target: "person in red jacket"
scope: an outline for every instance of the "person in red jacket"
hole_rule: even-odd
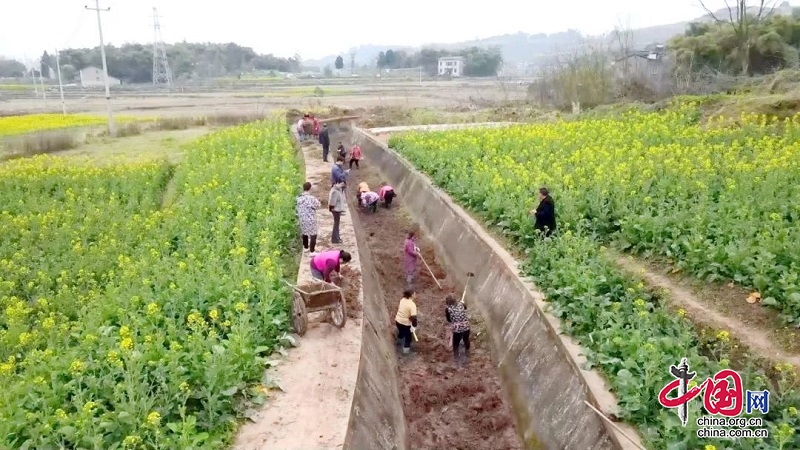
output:
[[[339,276],[342,264],[348,264],[351,260],[351,255],[347,252],[343,250],[332,250],[320,253],[314,256],[310,260],[310,264],[311,274],[314,279],[323,280],[327,282],[331,282],[331,276],[334,272]]]
[[[351,169],[355,163],[356,168],[359,169],[359,162],[363,157],[361,148],[357,143],[351,150],[351,152],[349,164],[349,168]]]
[[[313,131],[313,135],[316,142],[318,140],[321,129],[321,122],[314,116],[312,116]]]

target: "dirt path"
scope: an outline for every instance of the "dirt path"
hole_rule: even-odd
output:
[[[330,163],[322,163],[320,145],[303,145],[307,180],[313,183],[312,193],[323,202],[317,216],[320,234],[318,238],[317,252],[338,248],[348,251],[353,258],[344,272],[346,280],[344,285],[348,312],[347,324],[341,330],[324,321],[321,313],[314,314],[305,337],[298,338],[299,348],[292,349],[276,368],[267,371],[267,377],[277,380],[283,391],[272,392],[263,410],[239,431],[233,450],[280,449],[285,450],[332,449],[342,448],[348,424],[359,365],[361,345],[361,305],[362,299],[359,256],[349,211],[341,219],[340,232],[343,243],[334,247],[331,243],[332,218],[327,209],[330,173]],[[309,254],[304,252],[300,264],[298,283],[310,279]]]
[[[445,280],[446,274],[437,263],[431,243],[423,237],[418,244],[425,259],[445,289],[440,290],[421,263],[417,290],[419,315],[418,342],[412,343],[412,355],[401,355],[398,349],[400,383],[411,449],[522,449],[515,431],[512,415],[502,396],[499,379],[489,353],[488,346],[480,332],[483,328],[476,311],[471,312],[472,347],[470,365],[466,368],[458,368],[454,362],[451,349],[447,345],[444,312],[444,298],[447,292],[461,293],[461,288]],[[384,293],[390,316],[385,319],[394,326],[393,318],[404,288],[404,279],[402,271],[402,247],[407,231],[415,226],[404,206],[401,192],[390,210],[380,208],[374,215],[358,211],[353,194],[348,196],[353,214],[359,214],[360,222],[367,232],[368,239],[360,244],[369,246]],[[353,187],[365,180],[374,191],[382,180],[366,159],[361,169],[352,170],[348,184]]]
[[[786,351],[770,334],[769,330],[774,315],[758,304],[747,304],[744,293],[738,293],[737,298],[725,298],[727,314],[720,311],[720,306],[704,299],[702,300],[690,289],[666,275],[658,273],[650,267],[630,256],[614,255],[614,259],[620,267],[631,273],[644,278],[649,284],[665,290],[669,293],[668,298],[675,306],[684,309],[686,313],[694,322],[721,330],[726,330],[757,356],[765,358],[775,363],[789,363],[794,365],[796,370],[800,370],[800,353]],[[781,332],[793,332],[788,330],[777,330]]]

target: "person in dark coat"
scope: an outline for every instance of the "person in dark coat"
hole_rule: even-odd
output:
[[[540,202],[537,208],[531,211],[531,213],[535,218],[535,229],[540,232],[546,237],[552,236],[556,229],[556,221],[555,204],[547,188],[543,187],[539,189],[539,198]]]
[[[319,142],[322,146],[323,150],[323,161],[328,163],[328,158],[330,143],[329,130],[328,132],[327,124],[323,124],[323,128],[319,135]]]

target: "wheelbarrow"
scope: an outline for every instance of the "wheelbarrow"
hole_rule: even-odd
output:
[[[292,317],[293,330],[302,337],[306,332],[308,327],[308,314],[328,310],[330,322],[338,328],[343,328],[346,322],[346,308],[344,296],[340,286],[320,280],[313,280],[297,286],[291,284],[284,280],[293,290]]]

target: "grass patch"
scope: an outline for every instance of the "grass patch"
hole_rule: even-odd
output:
[[[31,156],[39,154],[49,153],[77,148],[83,141],[81,133],[73,131],[61,131],[48,131],[17,136],[5,137],[2,141],[2,152],[0,159],[6,159]]]
[[[122,160],[129,160],[160,159],[165,158],[172,164],[176,164],[183,160],[186,145],[211,131],[211,127],[194,127],[189,129],[179,130],[161,130],[149,131],[138,135],[122,138],[112,138],[105,136],[90,138],[85,144],[70,150],[56,153],[55,156],[66,156],[87,157],[94,161],[94,163],[103,165],[116,163]]]

